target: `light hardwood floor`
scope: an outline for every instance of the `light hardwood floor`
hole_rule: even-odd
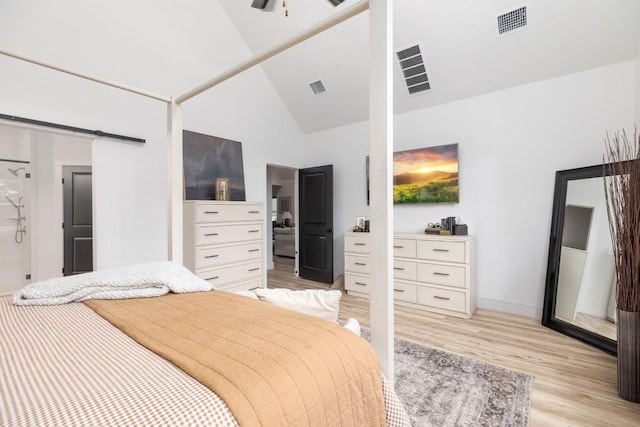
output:
[[[479,308],[471,319],[465,320],[398,306],[395,311],[395,337],[400,338],[529,374],[533,377],[531,397],[530,426],[640,426],[640,405],[627,402],[618,397],[616,387],[616,358],[542,326],[538,320]],[[268,273],[268,287],[283,287],[293,289],[313,288],[328,289],[328,285],[296,278],[293,274],[293,260],[276,257],[276,268]],[[345,294],[341,301],[340,318],[356,317],[365,328],[369,326],[369,305],[367,300]]]

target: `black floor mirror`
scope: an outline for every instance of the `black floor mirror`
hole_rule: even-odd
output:
[[[612,175],[610,166],[601,164],[592,166],[556,172],[555,186],[542,324],[561,333],[580,340],[612,354],[617,354],[615,292],[616,280],[611,238],[607,215],[603,176]]]

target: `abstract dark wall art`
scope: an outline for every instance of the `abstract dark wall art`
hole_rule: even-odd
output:
[[[215,183],[217,178],[230,178],[230,201],[246,201],[243,167],[242,144],[239,142],[217,137],[184,130],[183,135],[183,157],[185,188],[185,200],[215,200]]]

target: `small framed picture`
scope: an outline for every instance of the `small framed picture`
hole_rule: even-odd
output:
[[[366,217],[364,216],[360,216],[356,217],[356,226],[361,229],[364,229],[365,227]]]
[[[291,198],[289,197],[279,197],[278,200],[278,209],[280,214],[291,211]]]

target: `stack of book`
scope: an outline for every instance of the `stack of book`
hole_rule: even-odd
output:
[[[454,234],[455,218],[456,217],[447,217],[441,219],[441,230],[442,230],[440,234],[449,235],[450,235]]]

